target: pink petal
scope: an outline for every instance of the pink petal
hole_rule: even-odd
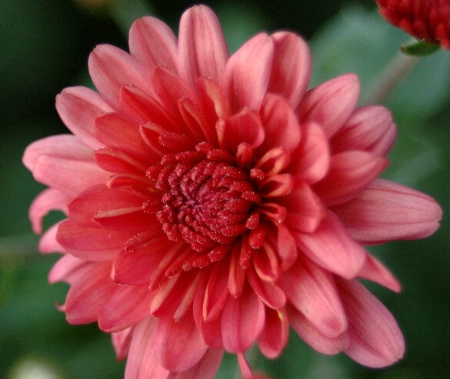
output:
[[[247,271],[247,277],[248,281],[252,288],[262,301],[269,307],[275,309],[280,309],[285,305],[286,299],[285,293],[283,291],[279,286],[273,283],[268,283],[260,279],[251,266]]]
[[[272,243],[275,246],[277,246],[277,254],[280,261],[280,267],[282,272],[286,271],[295,261],[298,254],[295,239],[292,235],[289,229],[286,225],[282,224],[277,224],[276,227],[277,231],[276,238],[276,244]],[[273,235],[269,232],[268,236],[269,238]]]
[[[277,357],[283,350],[287,343],[289,335],[289,325],[287,313],[284,308],[276,310],[268,309],[266,307],[266,316],[265,325],[258,339],[258,345],[262,353],[267,357],[272,359]]]
[[[167,240],[166,235],[161,235],[157,230],[154,235],[149,238],[145,246],[131,249],[121,249],[114,261],[111,276],[114,281],[120,284],[137,285],[150,283],[156,269],[161,262],[166,253],[174,243]]]
[[[73,197],[77,195],[85,189],[98,184],[104,182],[110,174],[102,170],[96,165],[94,161],[86,161],[63,159],[50,156],[40,156],[36,162],[33,171],[33,175],[36,180],[41,183],[47,185],[67,194],[68,196]]]
[[[357,76],[353,74],[346,74],[321,84],[306,93],[299,105],[298,110],[298,116],[301,123],[315,122],[322,127],[327,137],[332,136],[347,120],[353,112],[359,96],[359,82]]]
[[[187,311],[192,311],[192,304],[198,281],[200,276],[197,271],[187,273],[179,274],[172,277],[162,285],[162,286],[155,290],[150,303],[150,311],[152,315],[159,318],[166,317],[170,317],[177,321],[178,321],[185,315]]]
[[[68,322],[72,324],[84,324],[97,321],[99,311],[102,307],[113,295],[117,288],[117,285],[109,279],[109,273],[111,269],[111,262],[100,263],[96,263],[84,266],[83,276],[74,282],[68,292],[66,299],[66,317]],[[89,278],[89,280],[84,279]]]
[[[366,187],[384,170],[388,163],[386,159],[375,156],[373,154],[359,151],[348,151],[331,156],[330,167],[327,176],[321,181],[314,185],[313,189],[327,206],[334,206],[345,202],[355,197]]]
[[[401,185],[384,180],[376,180],[365,189],[358,197],[347,203],[337,207],[335,211],[353,238],[366,243],[380,243],[393,240],[406,239],[415,239],[427,237],[435,232],[439,226],[439,222],[442,216],[442,211],[438,204],[430,197],[422,193]]]
[[[149,315],[149,310],[150,292],[147,285],[142,286],[118,286],[116,291],[103,307],[99,310],[98,321],[100,329],[106,332],[111,333],[125,329],[134,325],[144,318]]]
[[[242,375],[243,379],[255,379],[250,366],[244,354],[242,353],[238,353],[237,356],[238,362]]]
[[[297,231],[309,233],[313,233],[316,229],[324,216],[324,208],[319,198],[314,193],[309,186],[301,182],[295,184],[291,192],[287,195],[279,199],[279,203],[285,207],[288,211],[286,217],[285,223],[292,232]]]
[[[253,344],[263,328],[265,317],[264,306],[262,302],[248,285],[246,285],[240,297],[236,298],[229,297],[222,312],[222,323],[221,328],[224,348],[229,352],[235,353],[245,351]]]
[[[230,152],[234,155],[238,150],[238,146],[242,143],[245,143],[249,145],[253,148],[260,146],[264,139],[264,130],[259,115],[246,109],[239,113],[230,117],[225,123],[223,130],[219,134],[219,142],[222,148]]]
[[[215,120],[213,123],[209,123],[205,116],[205,112],[196,104],[191,100],[187,98],[184,98],[179,101],[179,109],[182,117],[184,121],[184,125],[186,130],[187,135],[191,136],[197,141],[202,141],[206,140],[210,145],[217,146],[217,134],[215,128],[212,126],[215,125]]]
[[[261,121],[264,128],[265,136],[264,141],[258,150],[264,152],[274,148],[283,148],[285,152],[290,153],[297,147],[300,141],[300,127],[298,123],[297,118],[292,109],[285,99],[279,96],[268,93],[264,99],[260,113],[261,115]]]
[[[80,226],[68,220],[62,222],[59,226],[56,238],[58,243],[62,245],[65,250],[71,254],[81,259],[92,261],[97,261],[112,260],[119,252],[127,240],[133,236],[134,232],[114,231],[102,228],[92,228]]]
[[[38,195],[33,201],[29,209],[29,217],[31,221],[34,232],[38,234],[42,233],[42,221],[43,217],[47,215],[50,211],[54,210],[58,210],[62,211],[66,213],[67,204],[70,198],[64,193],[52,188],[47,188]]]
[[[141,62],[149,70],[156,66],[174,70],[176,69],[177,51],[177,41],[173,32],[165,23],[158,19],[153,17],[147,16],[136,20],[131,27],[129,33],[129,46],[131,55]]]
[[[366,257],[366,253],[363,247],[349,236],[346,230],[335,215],[327,213],[321,223],[314,233],[310,234],[297,232],[294,236],[297,242],[297,246],[312,260],[324,268],[345,278],[353,278],[359,271],[364,263]]]
[[[119,100],[120,88],[125,85],[132,85],[140,89],[149,94],[153,93],[147,71],[144,66],[133,57],[124,51],[111,45],[98,45],[91,54],[88,62],[89,72],[95,86],[103,98],[117,110],[119,106]]]
[[[69,284],[73,284],[82,278],[86,270],[85,267],[95,264],[91,262],[85,262],[68,254],[65,255],[56,262],[52,268],[49,273],[48,279],[50,284],[52,284],[61,281],[65,282]]]
[[[207,78],[217,82],[221,79],[225,64],[228,58],[228,51],[219,20],[213,11],[204,5],[200,5],[189,8],[181,17],[179,30],[178,57],[178,71],[183,79],[189,83],[194,84],[196,78],[201,77]]]
[[[305,259],[294,265],[281,276],[279,284],[286,294],[288,301],[300,311],[320,333],[329,338],[335,338],[344,332],[347,327],[347,321],[334,280],[332,275],[314,264]]]
[[[132,174],[137,174],[143,176],[143,175],[148,167],[147,165],[140,161],[131,157],[125,153],[121,151],[107,148],[101,148],[95,151],[94,156],[95,161],[99,167],[107,171],[115,173]]]
[[[203,310],[206,288],[209,278],[209,272],[207,271],[203,273],[200,279],[194,296],[193,311],[194,319],[199,330],[204,340],[209,347],[223,349],[221,330],[221,318],[217,317],[211,321],[205,322],[206,315]]]
[[[227,268],[227,261],[215,264],[210,274],[207,286],[204,292],[204,298],[202,306],[202,316],[204,321],[211,321],[219,317],[227,301],[229,293],[228,285],[229,281],[229,274]]]
[[[143,141],[140,132],[140,125],[120,113],[110,113],[96,118],[95,125],[96,135],[99,141],[100,141],[112,149],[116,149],[136,159],[145,163],[152,163],[152,159],[160,156]]]
[[[166,379],[170,372],[161,365],[155,351],[155,345],[157,338],[157,319],[149,317],[138,323],[135,328],[134,328],[125,371],[125,379],[147,379],[151,377],[153,379]]]
[[[127,190],[119,189],[108,189],[106,186],[100,185],[91,188],[72,199],[68,205],[68,213],[71,221],[81,226],[94,227],[98,225],[94,221],[95,217],[102,211],[112,210],[126,208],[141,207],[146,198],[145,196]]]
[[[53,253],[57,252],[64,253],[66,252],[64,248],[58,243],[56,237],[57,233],[60,223],[56,223],[49,228],[42,236],[39,241],[38,248],[40,252],[44,254],[49,253]]]
[[[132,338],[132,334],[133,328],[129,328],[123,330],[119,332],[113,333],[111,334],[111,338],[113,346],[117,359],[121,360],[125,359],[128,353]]]
[[[211,80],[204,78],[198,78],[196,81],[197,89],[201,98],[201,103],[205,106],[205,111],[204,115],[208,118],[208,125],[212,126],[215,125],[218,119],[227,119],[230,114],[229,105],[221,88],[217,83]]]
[[[388,153],[394,142],[397,133],[395,125],[393,122],[391,113],[385,108],[380,106],[367,106],[356,109],[341,129],[332,137],[331,144],[333,153],[336,153],[348,150],[359,150],[369,152],[378,156],[384,156]]]
[[[120,105],[121,111],[132,119],[138,124],[154,124],[159,126],[165,131],[174,131],[178,130],[179,122],[179,115],[168,112],[158,101],[141,90],[135,87],[127,85],[120,88]]]
[[[268,243],[264,243],[264,245],[253,254],[253,266],[257,274],[260,279],[266,282],[271,283],[275,282],[279,277],[281,272],[279,262],[275,250]]]
[[[170,318],[163,318],[159,319],[156,343],[154,347],[159,360],[164,367],[171,371],[184,371],[189,369],[198,363],[207,351],[208,347],[203,340],[196,326],[192,315],[187,314],[181,320],[175,321]]]
[[[94,121],[96,117],[102,114],[111,112],[113,110],[101,96],[96,92],[88,88],[82,87],[71,87],[63,90],[56,98],[56,108],[60,117],[69,130],[83,142],[87,146],[95,150],[103,145],[95,138],[94,129]]]
[[[333,355],[342,351],[349,345],[349,339],[346,332],[345,332],[340,335],[333,338],[327,337],[320,333],[306,317],[294,307],[290,306],[288,310],[289,323],[292,327],[303,340],[314,349],[322,354]]]
[[[288,100],[292,108],[296,108],[305,92],[310,80],[312,63],[309,48],[305,41],[295,34],[287,32],[276,32],[272,37],[275,47],[274,58],[268,92],[279,94]]]
[[[290,172],[299,180],[303,181],[308,184],[316,183],[324,177],[328,171],[330,162],[330,153],[328,140],[324,133],[323,129],[316,123],[308,123],[303,125],[302,126],[302,136],[301,143],[291,156],[291,167]]]
[[[222,349],[208,349],[201,360],[193,367],[186,371],[175,373],[172,372],[167,379],[213,379],[219,368],[221,363],[224,352]]]
[[[167,114],[169,114],[175,125],[178,129],[176,131],[181,133],[185,133],[183,120],[180,114],[179,107],[179,101],[183,99],[189,99],[196,104],[200,104],[198,97],[194,89],[190,86],[176,74],[171,71],[157,67],[151,72],[151,78],[155,88],[155,92],[160,103]]]
[[[396,292],[400,292],[401,286],[399,282],[385,266],[373,256],[369,254],[367,254],[365,262],[358,274],[358,277],[365,279],[367,279],[382,285]]]
[[[72,135],[55,135],[38,140],[30,144],[26,149],[24,153],[23,160],[24,165],[31,171],[33,172],[39,159],[44,156],[48,156],[67,160],[92,161],[93,151],[87,147],[76,137]]]
[[[234,54],[230,58],[225,66],[224,81],[223,85],[231,106],[234,111],[238,111],[245,107],[255,111],[259,111],[261,105],[269,84],[274,50],[274,44],[272,38],[262,32],[248,41]]]
[[[402,334],[393,316],[377,298],[376,298],[359,283],[354,281],[339,280],[339,284],[342,300],[346,309],[349,322],[348,334],[350,339],[350,344],[345,350],[346,354],[359,363],[366,366],[375,368],[388,366],[394,363],[403,357],[405,346]]]

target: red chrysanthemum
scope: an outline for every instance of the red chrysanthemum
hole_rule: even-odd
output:
[[[450,4],[448,0],[376,0],[380,8],[381,15],[392,24],[400,28],[417,39],[439,44],[446,49],[450,49]]]
[[[252,376],[244,354],[255,342],[269,359],[278,356],[286,345],[290,326],[313,348],[328,355],[342,351],[361,364],[373,367],[389,365],[404,355],[403,336],[390,312],[358,282],[357,278],[370,279],[398,292],[399,284],[386,268],[363,248],[364,244],[425,237],[437,230],[442,210],[429,196],[376,177],[387,167],[385,158],[397,134],[389,112],[381,106],[356,107],[360,87],[354,74],[344,75],[307,91],[311,70],[310,50],[300,36],[287,32],[256,35],[230,57],[216,15],[206,6],[195,6],[182,15],[178,41],[167,25],[151,16],[135,21],[129,35],[130,54],[109,45],[98,46],[89,57],[89,70],[98,93],[84,87],[67,88],[57,98],[56,105],[61,118],[74,135],[52,136],[29,145],[23,160],[38,181],[49,186],[33,203],[29,212],[36,233],[41,231],[41,218],[51,210],[63,210],[68,218],[49,229],[39,243],[41,251],[64,253],[49,275],[50,282],[67,281],[71,286],[63,309],[72,325],[97,321],[102,330],[111,333],[118,358],[128,357],[125,378],[213,378],[224,351],[236,353],[245,378]]]

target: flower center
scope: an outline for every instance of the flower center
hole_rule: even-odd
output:
[[[255,191],[246,173],[241,169],[234,166],[223,157],[207,158],[215,155],[197,151],[171,155],[167,155],[163,158],[160,166],[154,166],[149,170],[150,176],[156,180],[155,187],[163,192],[160,208],[156,216],[168,238],[173,241],[183,240],[190,244],[193,250],[200,252],[210,251],[219,245],[230,245],[236,237],[257,226],[260,221],[251,216],[261,198]]]

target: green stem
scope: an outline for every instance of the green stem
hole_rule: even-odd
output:
[[[383,103],[388,96],[400,83],[405,77],[414,67],[419,60],[419,58],[413,57],[400,52],[395,55],[395,56],[382,73],[380,77],[376,78],[376,81],[368,92],[364,99],[364,104],[376,104]]]

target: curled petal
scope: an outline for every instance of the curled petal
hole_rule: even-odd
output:
[[[129,36],[129,46],[131,55],[135,57],[149,69],[158,66],[174,70],[176,69],[177,41],[173,32],[165,23],[158,19],[153,17],[147,16],[139,19],[134,22],[130,29]]]
[[[228,55],[228,51],[221,27],[216,15],[211,9],[203,5],[199,5],[191,8],[183,14],[180,21],[178,53],[178,70],[182,78],[187,82],[193,84],[196,78],[201,77],[211,79],[217,82],[221,78]]]
[[[346,354],[359,363],[369,367],[384,367],[392,364],[403,357],[405,346],[402,334],[392,314],[385,308],[383,304],[359,283],[355,281],[339,280],[338,284],[340,289],[341,297],[345,307],[349,322],[348,333],[350,341],[349,345],[345,350]]]
[[[298,116],[301,123],[315,122],[322,127],[327,137],[332,136],[347,120],[352,113],[359,97],[359,82],[357,76],[353,74],[346,74],[326,82],[308,91],[302,99],[298,108]]]
[[[437,230],[442,214],[440,206],[430,197],[422,193],[401,185],[385,180],[377,179],[364,190],[359,196],[347,203],[337,207],[334,210],[353,238],[364,243],[381,243],[392,240],[425,238]]]
[[[62,192],[52,188],[48,188],[41,192],[33,201],[29,209],[29,217],[31,221],[34,232],[38,234],[42,232],[42,221],[43,217],[53,210],[60,210],[66,213],[67,204],[70,198]]]

